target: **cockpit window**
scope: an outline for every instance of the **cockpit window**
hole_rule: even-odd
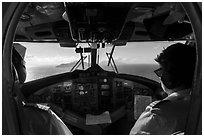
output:
[[[27,76],[25,83],[26,82],[30,81],[49,76],[66,72],[70,72],[69,71],[74,64],[79,59],[79,55],[75,53],[74,48],[63,48],[58,45],[60,44],[54,43],[20,43],[25,46],[27,50],[26,51],[25,60],[26,64]]]
[[[123,73],[127,74],[136,75],[148,78],[157,81],[159,81],[159,79],[153,72],[155,69],[159,67],[155,60],[154,60],[156,57],[163,49],[176,42],[159,41],[157,42],[130,42],[125,46],[120,46],[116,47],[112,56],[113,58],[112,65],[111,63],[108,67],[108,58],[105,53],[110,53],[113,47],[105,49],[100,49],[100,65],[103,69],[108,70],[113,70],[119,73]],[[114,64],[114,62],[116,67],[115,69]]]
[[[111,71],[115,71],[117,73],[122,73],[134,75],[138,75],[144,77],[157,81],[159,81],[158,76],[157,78],[153,72],[154,70],[159,67],[155,61],[156,55],[160,53],[163,49],[175,42],[164,42],[161,41],[157,42],[130,42],[125,46],[116,46],[113,53],[112,58],[108,66],[109,59],[108,55],[112,50],[113,46],[98,49],[98,54],[96,63],[105,70]],[[67,48],[61,47],[56,43],[20,43],[27,48],[25,58],[27,74],[26,82],[38,79],[45,77],[67,72],[73,71],[76,69],[83,69],[82,64],[80,61],[81,57],[80,54],[75,52],[75,48]],[[84,69],[90,68],[90,53],[83,53],[84,61]],[[80,46],[84,46],[82,43]],[[114,65],[115,62],[115,67]]]

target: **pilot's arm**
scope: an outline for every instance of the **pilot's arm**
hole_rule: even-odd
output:
[[[173,133],[176,125],[176,121],[171,119],[167,119],[166,117],[168,117],[168,113],[163,113],[161,109],[158,107],[152,107],[151,103],[141,115],[138,119],[133,127],[130,132],[131,135],[136,134],[152,134],[150,135],[162,134],[164,135],[171,134]]]

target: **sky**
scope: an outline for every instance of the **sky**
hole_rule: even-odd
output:
[[[75,48],[71,48],[61,47],[56,43],[21,43],[22,45],[26,47],[26,56],[25,54],[26,67],[42,66],[51,65],[59,65],[65,63],[69,63],[80,59],[80,54],[76,53],[75,52]],[[152,64],[156,63],[154,60],[156,57],[163,49],[171,44],[171,42],[132,42],[125,45],[127,46],[116,47],[113,55],[115,62],[121,63],[132,64]],[[107,63],[107,57],[105,53],[107,52],[111,53],[111,47],[107,47],[109,48],[101,49],[98,51],[100,56],[100,62],[104,62],[105,60]],[[85,45],[81,45],[82,47]]]

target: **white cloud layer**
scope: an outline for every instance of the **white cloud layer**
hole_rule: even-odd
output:
[[[26,63],[26,67],[44,66],[47,65],[58,65],[64,63],[69,63],[77,60],[79,59],[73,56],[68,57],[66,56],[61,56],[45,57],[30,56],[26,56],[25,59]]]

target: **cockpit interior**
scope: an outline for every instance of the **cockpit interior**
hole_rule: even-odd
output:
[[[21,104],[21,108],[17,107],[20,112],[23,113],[22,109],[36,109],[36,111],[45,111],[47,108],[53,111],[58,117],[74,135],[128,135],[132,127],[141,114],[151,102],[165,98],[167,95],[161,88],[159,81],[138,75],[125,73],[120,73],[114,58],[114,53],[117,48],[126,47],[130,43],[135,42],[135,48],[137,43],[148,42],[160,42],[161,46],[165,42],[181,42],[195,46],[196,42],[194,29],[192,26],[192,21],[181,3],[175,2],[33,2],[27,3],[21,2],[16,4],[14,10],[16,13],[13,23],[16,23],[15,30],[13,34],[13,41],[9,44],[18,43],[22,45],[31,43],[38,44],[58,44],[58,47],[66,49],[74,49],[75,54],[80,56],[79,60],[73,65],[71,69],[59,74],[55,74],[24,82],[18,82],[14,77],[18,78],[22,76],[18,72],[18,67],[10,64],[11,71],[7,74],[13,75],[10,81],[14,83],[12,87],[14,98],[18,98],[17,105]],[[19,124],[14,124],[12,133],[6,127],[3,134],[58,134],[58,132],[52,132],[51,125],[49,131],[35,132],[39,128],[45,129],[45,127],[29,123],[30,128],[28,133],[22,130],[24,125],[21,120],[17,120]],[[100,56],[104,56],[108,59],[106,63],[111,69],[108,70],[101,66],[99,62],[99,49],[111,48],[111,52]],[[9,66],[3,65],[3,71],[6,79],[6,71]],[[29,114],[31,118],[33,114],[37,117],[37,113]],[[16,119],[21,119],[23,116],[16,116]],[[5,91],[10,90],[7,84]],[[7,56],[3,52],[3,59]],[[44,55],[48,54],[45,48]],[[81,48],[81,44],[87,45]],[[18,111],[16,115],[22,115]],[[7,114],[12,114],[10,110]],[[3,116],[7,113],[5,110]],[[19,95],[24,97],[18,97]]]

